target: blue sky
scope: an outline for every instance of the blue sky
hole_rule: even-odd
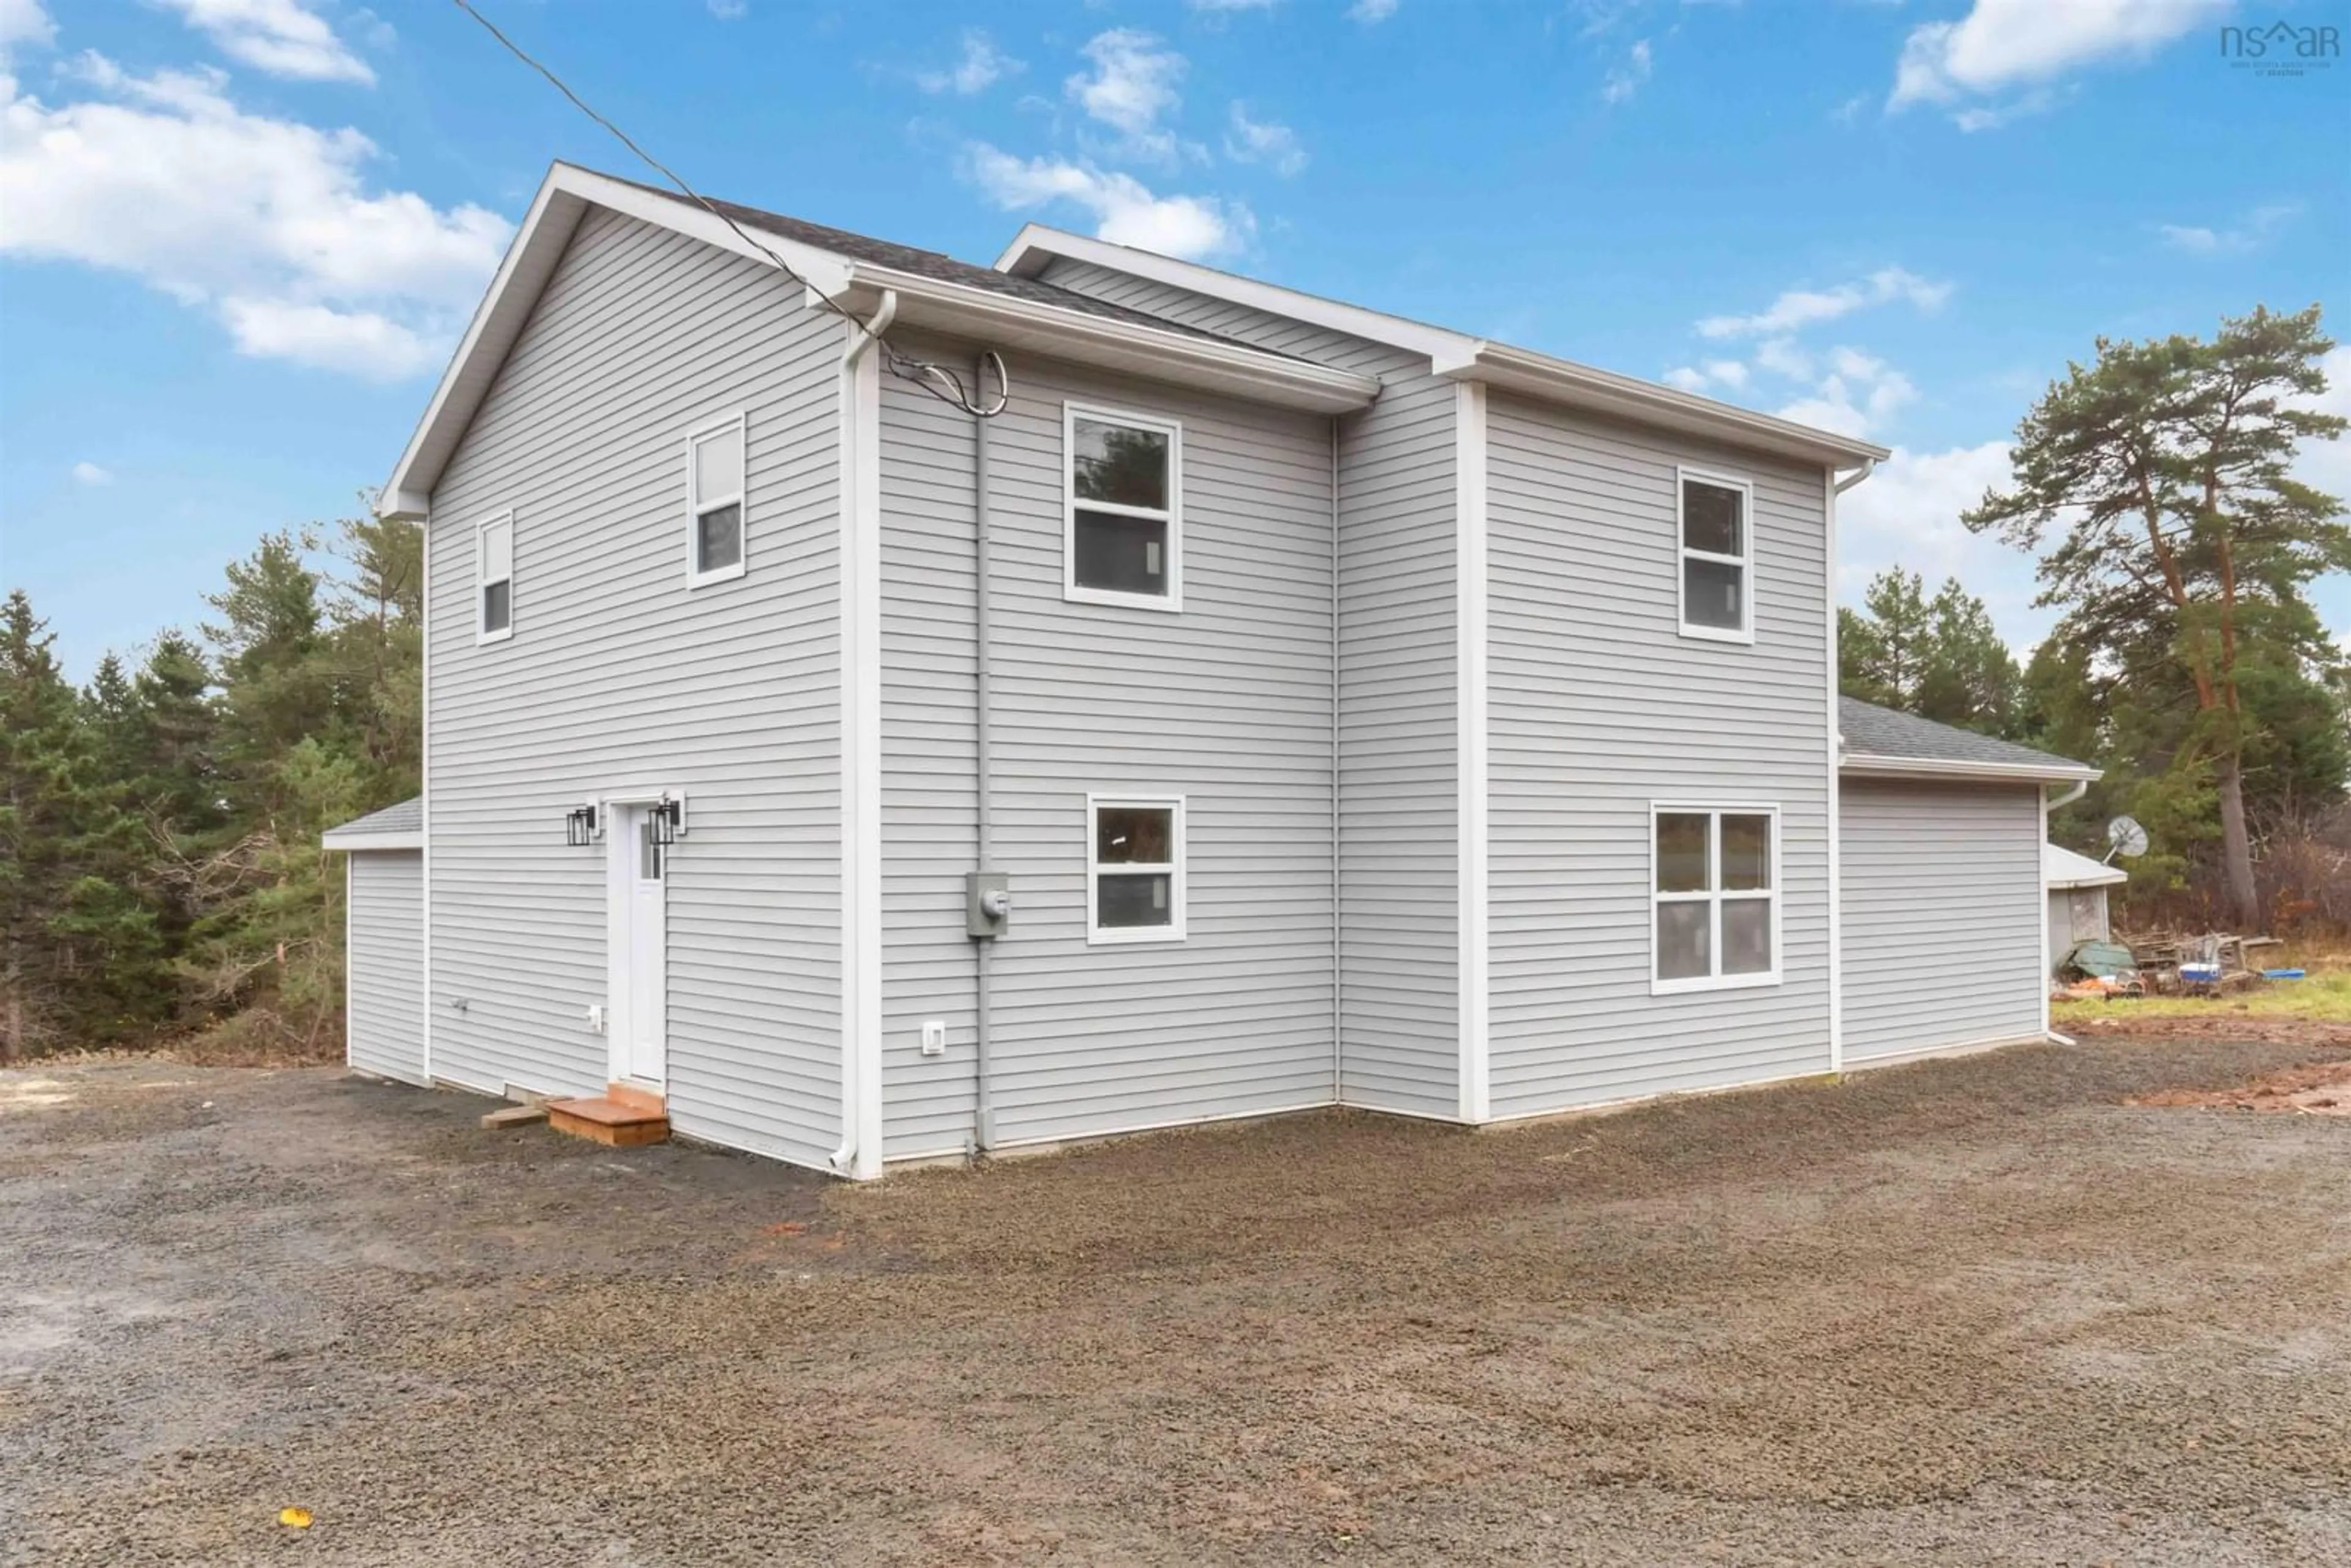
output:
[[[2034,393],[2097,338],[2210,330],[2223,312],[2335,302],[2351,266],[2351,58],[2283,78],[2224,59],[2220,28],[2280,20],[2351,29],[2351,5],[2185,0],[1727,0],[1479,5],[1428,0],[1075,0],[1031,5],[788,5],[778,0],[478,0],[586,96],[708,192],[986,262],[1032,216],[1870,435],[1898,456],[1847,499],[1841,573],[1848,595],[1888,561],[1963,578],[2020,645],[2042,632],[2026,559],[1956,528],[1957,511],[2005,476],[2004,444]],[[559,157],[638,177],[627,156],[449,5],[286,0],[0,0],[0,586],[29,588],[74,671],[200,614],[199,595],[266,529],[349,515],[388,471],[547,162]],[[2351,492],[2351,451],[2312,456],[2310,476]],[[2351,412],[2351,350],[2337,350],[2332,405]],[[2323,589],[2331,625],[2351,629],[2351,587]]]

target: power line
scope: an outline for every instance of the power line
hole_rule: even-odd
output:
[[[1000,392],[992,407],[977,403],[977,384],[967,389],[959,373],[951,368],[900,354],[865,321],[813,286],[774,251],[588,103],[548,67],[513,41],[468,0],[452,0],[455,6],[487,31],[506,50],[549,82],[578,110],[618,141],[639,160],[656,172],[762,256],[787,278],[807,290],[872,342],[892,372],[976,418],[991,418],[1003,412],[1008,401],[1008,380],[1001,356],[988,350],[984,357],[995,364]]]

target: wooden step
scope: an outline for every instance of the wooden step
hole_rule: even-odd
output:
[[[636,1147],[665,1141],[670,1133],[664,1107],[659,1096],[642,1090],[626,1090],[626,1098],[611,1093],[602,1096],[552,1100],[545,1105],[549,1124],[554,1130],[616,1147]]]

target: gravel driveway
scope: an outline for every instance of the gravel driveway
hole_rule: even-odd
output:
[[[2125,1107],[2126,1096],[2170,1085],[2216,1086],[2314,1055],[2308,1048],[2099,1040],[1486,1134],[1344,1113],[1146,1139],[848,1189],[754,1159],[679,1146],[611,1152],[547,1133],[476,1130],[483,1102],[303,1071],[203,1070],[144,1061],[0,1072],[0,1563],[413,1563],[1844,1562],[2351,1563],[2351,1120]],[[313,1511],[307,1531],[276,1521],[282,1505]]]

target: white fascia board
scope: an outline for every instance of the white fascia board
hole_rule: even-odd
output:
[[[1432,372],[1453,380],[1480,382],[1546,401],[1572,404],[1844,469],[1891,456],[1886,448],[1628,377],[1166,256],[1030,224],[996,262],[998,270],[1036,277],[1055,256],[1076,260],[1430,357]]]
[[[898,295],[897,323],[978,339],[991,348],[1015,349],[1282,406],[1327,414],[1366,408],[1377,396],[1382,383],[1375,378],[1170,329],[1163,329],[1068,309],[866,263],[855,263],[845,288],[831,298],[859,316],[869,315],[883,291]]]
[[[1842,760],[1839,770],[1842,777],[1931,778],[1966,779],[2018,783],[2095,781],[2103,776],[2103,769],[2068,763],[2028,764],[1846,755]]]
[[[601,206],[766,264],[760,246],[773,251],[811,285],[831,292],[845,284],[849,266],[841,257],[746,225],[757,246],[716,215],[686,201],[559,162],[551,167],[412,436],[375,503],[380,516],[421,518],[444,466],[521,331],[589,205]]]
[[[321,835],[321,849],[333,852],[360,852],[377,851],[420,851],[425,846],[422,831],[403,832],[345,833],[330,831]]]
[[[1478,340],[1461,333],[1143,250],[1029,223],[996,262],[996,270],[1034,278],[1055,256],[1083,262],[1369,340],[1437,358],[1466,352]]]
[[[1465,352],[1437,358],[1432,371],[1448,379],[1483,382],[1521,394],[1842,469],[1889,458],[1887,448],[1642,381],[1532,351],[1484,341],[1472,341]]]

